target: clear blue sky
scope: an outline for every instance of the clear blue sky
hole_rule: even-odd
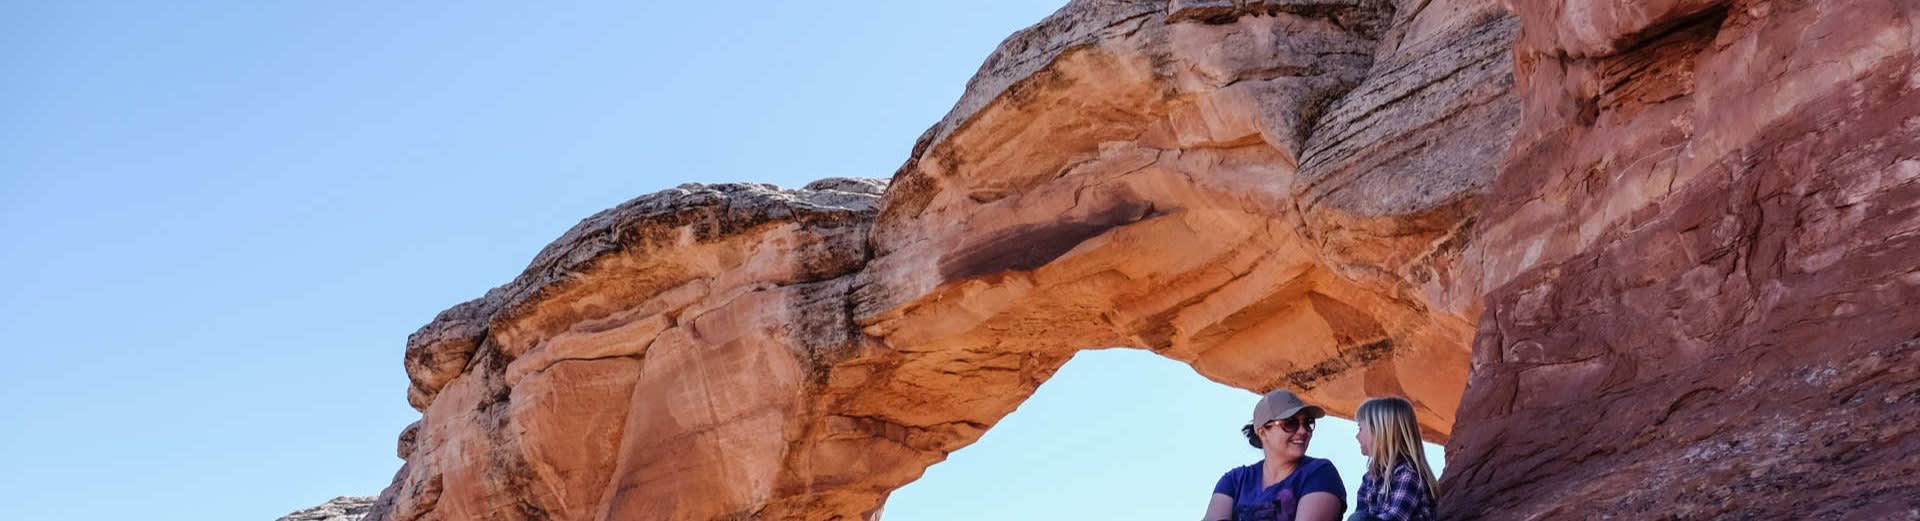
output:
[[[684,182],[761,181],[793,187],[823,176],[890,176],[921,132],[945,113],[998,40],[1058,8],[1055,1],[652,3],[110,2],[0,2],[0,265],[0,323],[6,361],[0,375],[0,519],[267,520],[339,495],[378,494],[398,467],[394,437],[418,415],[406,406],[400,356],[405,336],[438,312],[515,276],[535,252],[581,218],[635,196]],[[1234,437],[1253,395],[1206,382],[1182,366],[1135,351],[1087,353],[988,436],[894,496],[888,520],[1076,518],[1107,509],[1116,520],[1196,517],[1218,472],[1258,457]],[[1336,456],[1351,452],[1351,432],[1329,427],[1312,452]]]

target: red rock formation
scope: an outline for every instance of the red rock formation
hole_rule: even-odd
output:
[[[406,360],[414,383],[409,395],[425,416],[402,437],[400,453],[408,461],[370,516],[374,519],[620,519],[651,518],[720,519],[769,500],[785,468],[788,440],[782,433],[805,419],[807,391],[824,376],[819,359],[845,356],[857,335],[845,312],[851,272],[864,262],[866,240],[883,182],[829,179],[792,192],[761,185],[686,186],[640,198],[587,219],[542,252],[519,278],[479,299],[449,310],[409,339]]]
[[[1086,1],[1079,1],[1005,41],[889,183],[829,179],[795,191],[757,185],[690,185],[641,198],[587,219],[542,252],[516,280],[446,312],[408,340],[409,400],[424,416],[401,436],[403,467],[368,519],[875,519],[888,493],[985,432],[1079,349],[1134,346],[1187,362],[1213,381],[1258,391],[1286,385],[1343,414],[1368,395],[1404,394],[1420,405],[1430,441],[1452,438],[1446,509],[1454,519],[1900,513],[1914,459],[1916,290],[1915,133],[1912,8],[1900,3],[1651,3],[1638,10],[1551,2],[1505,11],[1486,0]],[[1771,492],[1802,483],[1833,491],[1806,505]],[[1840,476],[1872,481],[1848,489]]]
[[[1429,432],[1443,439],[1464,382],[1472,317],[1428,304],[1429,295],[1451,294],[1463,231],[1517,111],[1510,97],[1504,47],[1514,23],[1487,2],[1442,2],[1409,11],[1373,2],[1079,2],[1012,38],[988,61],[951,114],[925,135],[873,214],[874,196],[824,185],[793,193],[752,186],[687,187],[649,196],[589,219],[551,246],[516,281],[445,313],[409,340],[410,401],[425,415],[401,442],[406,463],[373,519],[872,518],[888,492],[985,432],[1080,348],[1143,347],[1190,363],[1211,379],[1246,388],[1295,387],[1340,412],[1370,393],[1407,393],[1426,408]],[[1406,139],[1447,143],[1435,153],[1420,152]]]
[[[328,501],[318,506],[300,510],[278,519],[275,521],[361,521],[371,507],[375,497],[353,497],[341,496]]]
[[[1516,52],[1525,117],[1466,258],[1485,295],[1470,384],[1449,449],[1443,508],[1456,519],[1920,519],[1920,361],[1920,133],[1920,6],[1911,2],[1663,1],[1628,4],[1546,1],[1514,5],[1525,24]]]

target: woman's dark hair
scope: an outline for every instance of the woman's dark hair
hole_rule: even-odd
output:
[[[1255,448],[1263,448],[1263,443],[1260,438],[1255,432],[1255,427],[1251,424],[1247,424],[1242,427],[1241,431],[1246,437],[1249,444]]]

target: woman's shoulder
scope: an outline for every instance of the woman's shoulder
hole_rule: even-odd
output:
[[[1229,476],[1235,476],[1251,474],[1258,475],[1265,460],[1261,460],[1248,464],[1230,468],[1226,473]]]
[[[1236,480],[1244,478],[1246,476],[1260,476],[1263,460],[1244,465],[1230,468],[1222,475],[1222,480]]]
[[[1301,460],[1301,464],[1299,468],[1308,473],[1331,472],[1337,474],[1338,472],[1334,465],[1330,460],[1308,456],[1303,456]]]
[[[1328,492],[1343,500],[1347,497],[1344,482],[1335,466],[1331,461],[1319,458],[1303,457],[1300,466],[1296,472],[1294,479],[1298,480],[1296,486],[1303,494],[1314,492]]]
[[[1256,487],[1259,483],[1261,472],[1261,462],[1256,462],[1251,464],[1229,468],[1222,476],[1215,486],[1215,492],[1235,497],[1244,489]]]

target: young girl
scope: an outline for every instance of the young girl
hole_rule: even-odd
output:
[[[1405,399],[1387,397],[1368,400],[1359,407],[1354,418],[1360,429],[1357,436],[1363,455],[1368,456],[1369,464],[1357,493],[1355,514],[1348,521],[1427,521],[1435,519],[1437,496],[1436,480],[1426,461],[1419,429],[1412,404]]]

